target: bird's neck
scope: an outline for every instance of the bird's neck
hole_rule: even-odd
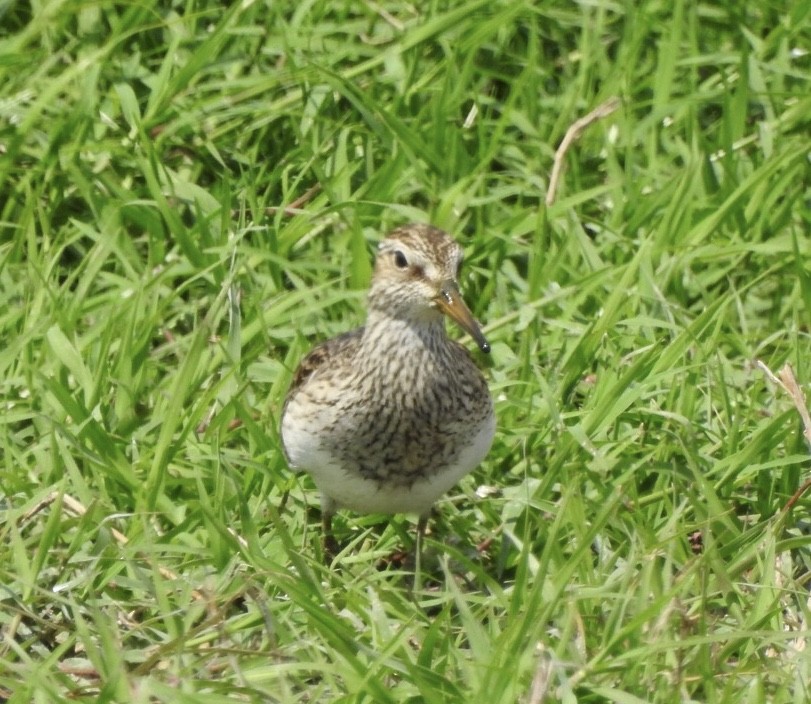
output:
[[[443,351],[450,343],[445,331],[444,317],[437,311],[429,311],[417,318],[405,316],[394,316],[386,311],[371,309],[368,315],[361,345],[370,357],[381,355],[411,356],[434,355]]]

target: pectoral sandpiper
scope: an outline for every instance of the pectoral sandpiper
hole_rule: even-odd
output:
[[[320,493],[326,554],[334,555],[337,549],[330,520],[338,507],[362,513],[415,513],[419,515],[417,555],[428,515],[435,501],[478,465],[489,450],[495,431],[494,409],[486,381],[466,349],[446,335],[443,313],[467,330],[483,352],[489,352],[489,344],[460,294],[457,279],[463,250],[448,234],[432,226],[413,224],[394,230],[380,243],[369,298],[366,325],[317,345],[300,363],[285,402],[281,423],[281,439],[290,467],[310,473]]]

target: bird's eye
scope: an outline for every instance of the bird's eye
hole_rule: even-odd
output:
[[[408,266],[408,262],[405,256],[400,250],[394,252],[394,260],[395,264],[398,268],[403,269]]]

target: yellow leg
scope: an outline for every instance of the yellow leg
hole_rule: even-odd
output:
[[[330,565],[339,552],[339,547],[332,531],[332,519],[335,512],[335,504],[330,498],[322,494],[321,499],[322,531],[322,542],[325,564]]]
[[[425,533],[430,514],[430,512],[419,516],[415,546],[415,564],[414,587],[414,592],[420,591],[422,586],[421,563],[422,565],[422,547]]]

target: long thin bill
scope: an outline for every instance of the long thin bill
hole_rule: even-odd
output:
[[[437,304],[441,311],[458,324],[472,336],[482,352],[490,353],[490,346],[482,331],[480,326],[463,300],[457,285],[454,281],[446,281],[442,286],[440,294],[436,300]]]

